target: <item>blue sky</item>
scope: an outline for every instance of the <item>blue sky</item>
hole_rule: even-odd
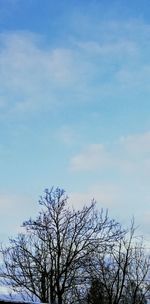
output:
[[[116,218],[123,223],[129,222],[131,217],[135,215],[136,223],[140,226],[140,230],[148,239],[149,231],[150,203],[150,55],[150,14],[149,1],[87,1],[13,0],[0,0],[0,208],[0,239],[5,240],[19,231],[19,227],[23,220],[36,214],[38,197],[43,193],[44,187],[59,186],[65,189],[69,195],[72,204],[78,207],[94,198],[98,201],[98,207],[108,208],[111,216]]]

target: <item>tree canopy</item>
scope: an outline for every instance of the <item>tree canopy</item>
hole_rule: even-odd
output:
[[[125,288],[133,290],[133,281],[136,298],[141,294],[141,287],[148,273],[148,261],[146,257],[141,255],[140,265],[138,264],[140,251],[135,249],[133,245],[133,241],[134,229],[133,224],[130,233],[126,230],[122,229],[121,225],[113,219],[110,219],[107,211],[97,210],[95,201],[79,210],[70,207],[69,203],[69,199],[64,190],[59,188],[46,190],[39,200],[40,210],[35,220],[31,218],[23,223],[24,231],[9,241],[9,246],[1,246],[1,253],[3,257],[3,262],[0,271],[2,282],[17,292],[21,293],[26,298],[52,304],[61,304],[66,303],[70,304],[81,303],[97,303],[122,304],[126,303],[124,299]],[[132,304],[137,304],[137,302],[132,302]],[[139,304],[143,304],[145,302],[139,302]],[[143,299],[145,300],[144,294],[143,292]]]

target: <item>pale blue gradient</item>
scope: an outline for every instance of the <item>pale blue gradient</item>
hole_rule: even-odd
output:
[[[0,236],[4,240],[10,235],[18,232],[19,226],[24,219],[35,214],[35,204],[45,187],[58,186],[65,188],[74,204],[80,206],[80,199],[84,203],[95,197],[98,201],[100,206],[108,207],[110,214],[123,222],[127,221],[134,215],[141,230],[146,236],[149,232],[148,220],[150,213],[150,192],[149,188],[150,172],[150,74],[150,14],[149,1],[88,1],[10,0],[0,0],[0,204],[2,212],[0,218],[1,228]]]

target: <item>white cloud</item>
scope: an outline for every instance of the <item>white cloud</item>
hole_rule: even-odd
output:
[[[150,132],[146,132],[144,133],[132,135],[126,137],[122,137],[120,141],[120,154],[122,150],[122,152],[124,159],[129,162],[129,167],[133,169],[128,173],[133,173],[140,177],[143,178],[149,178],[150,176]],[[122,162],[122,168],[123,166],[123,160]]]
[[[122,42],[119,38],[119,41],[115,42],[106,42],[100,43],[96,41],[78,42],[76,44],[77,46],[86,52],[90,53],[94,55],[111,56],[117,55],[121,56],[126,55],[135,56],[137,53],[137,49],[136,44],[132,41],[126,40],[122,40]]]
[[[76,81],[74,70],[73,53],[70,49],[54,48],[47,48],[42,46],[42,37],[29,33],[20,32],[18,33],[9,33],[0,35],[0,68],[1,72],[0,77],[0,97],[3,102],[3,108],[5,106],[5,110],[9,111],[10,110],[27,111],[31,110],[32,111],[39,108],[44,108],[44,105],[48,106],[55,105],[56,101],[59,102],[62,100],[58,101],[59,91],[67,88]]]
[[[121,96],[128,95],[132,103],[132,96],[138,92],[143,92],[150,91],[149,81],[150,75],[150,63],[149,59],[150,45],[149,39],[150,27],[148,23],[145,23],[140,20],[114,21],[107,21],[109,22],[94,23],[89,25],[93,28],[93,32],[90,29],[90,33],[94,34],[89,37],[89,40],[83,40],[76,42],[76,44],[90,62],[95,63],[95,75],[99,73],[99,92],[97,89],[97,94],[101,95],[110,93],[112,97],[115,94]],[[128,94],[129,90],[131,94]]]
[[[77,171],[84,170],[86,171],[95,170],[98,168],[108,166],[110,161],[109,156],[105,149],[104,145],[100,144],[91,144],[85,148],[82,152],[76,155],[71,159],[70,166],[71,170]]]
[[[122,95],[127,87],[134,91],[135,85],[138,90],[147,88],[149,90],[150,65],[147,59],[146,65],[143,58],[149,54],[150,45],[148,40],[150,29],[148,25],[137,21],[131,22],[99,22],[94,38],[85,39],[81,38],[78,42],[72,36],[69,43],[63,48],[45,44],[44,38],[33,33],[23,32],[9,32],[0,34],[0,88],[0,104],[2,112],[33,112],[36,110],[56,108],[60,103],[65,104],[88,102],[93,102],[97,103],[97,97],[99,101],[106,97],[116,95],[118,96],[118,92]],[[95,30],[93,27],[92,34]]]
[[[135,155],[135,152],[139,154],[137,155],[144,154],[149,155],[150,151],[150,132],[146,132],[141,134],[130,135],[126,137],[122,137],[121,140],[121,144],[127,152],[132,154]]]
[[[118,185],[114,183],[106,183],[102,182],[104,183],[100,183],[92,185],[89,188],[86,192],[72,192],[69,196],[71,206],[72,205],[76,208],[81,208],[85,205],[86,205],[90,204],[93,199],[96,200],[97,204],[97,208],[106,208],[106,209],[110,207],[115,208],[119,205],[121,197],[121,191],[120,187],[116,186]]]
[[[108,210],[109,217],[114,219],[121,223],[122,225],[127,227],[130,223],[133,216],[135,216],[136,225],[140,225],[139,229],[140,233],[144,233],[148,232],[147,227],[145,225],[144,218],[140,219],[143,213],[143,208],[140,208],[139,203],[139,199],[138,201],[136,195],[134,192],[134,184],[131,189],[127,188],[125,183],[121,183],[120,181],[112,182],[99,182],[93,184],[91,180],[91,184],[86,190],[75,192],[71,192],[69,196],[70,203],[75,209],[79,209],[86,205],[90,205],[93,198],[96,202],[96,208],[98,211],[102,209],[105,211]],[[145,202],[145,198],[142,198],[142,203]],[[137,212],[139,209],[140,217]]]
[[[120,171],[129,175],[134,174],[138,172],[141,174],[145,173],[149,174],[150,164],[150,132],[146,132],[142,134],[138,134],[130,135],[126,137],[122,137],[115,142],[110,145],[103,145],[102,143],[96,144],[90,144],[82,151],[72,157],[70,161],[70,169],[73,171],[96,171],[100,169],[106,170],[106,168],[110,170]]]
[[[98,207],[108,208],[112,217],[117,217],[121,222],[125,223],[129,222],[132,216],[135,216],[136,225],[139,225],[139,233],[146,235],[148,235],[149,231],[148,221],[150,212],[150,193],[149,189],[150,171],[150,132],[148,132],[121,137],[110,145],[103,145],[100,143],[95,145],[91,144],[83,151],[82,151],[73,157],[70,162],[72,173],[77,175],[82,173],[82,175],[88,182],[87,190],[80,191],[76,193],[72,193],[71,199],[73,205],[79,207],[90,202],[93,197],[98,203]],[[107,172],[107,183],[105,179],[106,170]]]

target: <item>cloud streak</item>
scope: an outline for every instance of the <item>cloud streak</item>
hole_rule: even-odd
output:
[[[135,87],[139,90],[145,89],[149,90],[148,80],[150,76],[150,63],[148,57],[150,46],[149,41],[144,41],[142,37],[147,37],[150,31],[149,25],[136,22],[110,23],[99,23],[97,31],[106,33],[86,40],[81,38],[77,40],[73,37],[64,47],[51,45],[45,45],[44,37],[28,32],[9,32],[0,34],[0,88],[0,101],[1,112],[13,111],[26,112],[47,108],[51,109],[62,103],[68,105],[75,103],[90,102],[99,103],[98,99],[108,98],[111,92],[112,97],[118,95],[124,94],[124,90],[130,88],[130,99],[134,93]],[[145,64],[144,53],[148,61]]]
[[[73,69],[73,57],[72,52],[68,49],[55,48],[53,49],[45,49],[39,46],[39,37],[30,33],[9,33],[0,35],[0,42],[1,46],[0,51],[0,66],[1,74],[0,78],[1,92],[0,92],[2,103],[0,108],[14,108],[19,111],[34,110],[39,107],[43,107],[45,103],[48,106],[55,103],[56,99],[60,96],[57,96],[57,89],[63,90],[74,82]]]

